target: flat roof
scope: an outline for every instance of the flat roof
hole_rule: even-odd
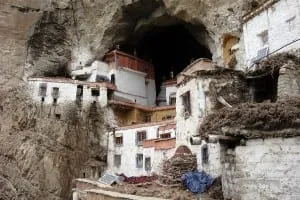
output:
[[[280,1],[278,0],[266,0],[262,1],[258,7],[244,15],[242,18],[244,23],[245,23],[254,17],[258,15],[262,12],[270,7],[276,3]]]
[[[58,77],[30,77],[26,80],[31,81],[38,81],[45,82],[62,83],[66,83],[78,85],[87,85],[91,87],[105,87],[112,90],[116,90],[116,86],[115,85],[108,82],[91,82],[76,80],[70,79],[72,78]]]
[[[110,104],[112,105],[123,106],[131,108],[136,108],[141,110],[150,112],[157,111],[169,110],[176,109],[175,105],[167,106],[148,106],[135,103],[125,102],[124,101],[110,100],[109,103]]]
[[[172,120],[168,120],[156,122],[152,122],[142,123],[130,125],[120,127],[116,128],[116,131],[126,130],[139,128],[148,127],[162,125],[174,124],[176,122],[173,119]]]

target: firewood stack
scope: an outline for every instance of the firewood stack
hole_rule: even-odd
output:
[[[171,185],[180,184],[181,182],[181,178],[183,174],[189,171],[195,171],[197,168],[197,162],[196,155],[193,155],[188,153],[185,153],[181,154],[176,154],[171,158],[170,159],[165,161],[163,167],[163,174],[160,178],[160,182],[167,185]]]

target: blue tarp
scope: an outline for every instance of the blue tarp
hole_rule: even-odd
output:
[[[184,174],[181,178],[182,181],[185,187],[189,189],[192,192],[196,194],[203,193],[213,182],[213,178],[207,174],[203,171],[199,172],[188,172]]]

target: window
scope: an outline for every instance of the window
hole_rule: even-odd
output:
[[[94,96],[100,96],[100,92],[99,88],[92,88],[91,91],[91,95]]]
[[[79,85],[77,86],[76,97],[82,97],[83,95],[83,86],[81,85]]]
[[[208,152],[208,148],[206,144],[202,147],[202,152],[201,150],[202,154],[202,163],[204,164],[208,164],[209,155]]]
[[[137,146],[138,145],[143,145],[143,141],[146,140],[146,131],[139,131],[141,132],[137,132],[136,139]]]
[[[115,84],[115,75],[113,74],[111,74],[111,83],[114,84]]]
[[[146,157],[145,160],[145,171],[151,171],[151,157]]]
[[[42,97],[45,97],[46,96],[47,88],[47,83],[40,83],[39,88],[39,94],[38,95]]]
[[[144,122],[151,122],[151,115],[146,115],[144,119]]]
[[[264,46],[268,45],[269,40],[268,31],[266,31],[268,30],[264,31],[258,35],[260,37],[262,46]]]
[[[115,145],[117,146],[119,146],[123,145],[123,136],[116,136],[115,139]]]
[[[172,93],[171,95],[170,93],[169,100],[169,105],[175,105],[176,103],[176,93]]]
[[[161,134],[160,137],[161,138],[171,138],[171,133],[163,133],[165,134]]]
[[[189,91],[187,92],[181,96],[182,98],[183,109],[183,113],[184,117],[187,117],[191,115],[191,111],[190,100],[190,93]]]
[[[176,97],[172,96],[174,97],[170,96],[170,102],[169,100],[170,104],[169,102],[170,105],[175,105],[176,103]]]
[[[52,90],[52,94],[51,94],[53,98],[58,98],[59,96],[59,88],[57,87],[53,87]]]
[[[290,31],[294,30],[296,25],[295,24],[295,20],[296,16],[294,16],[292,17],[287,20],[286,19],[286,23],[288,23],[288,27],[289,31]]]
[[[116,167],[120,167],[121,165],[121,155],[114,155],[114,166]]]
[[[60,119],[61,118],[61,114],[55,114],[55,118],[58,119]]]
[[[137,154],[136,159],[136,168],[143,168],[143,154]]]

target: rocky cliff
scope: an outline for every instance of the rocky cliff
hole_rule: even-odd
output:
[[[0,55],[1,66],[0,71],[0,133],[1,137],[0,148],[0,199],[68,199],[70,194],[71,180],[79,175],[80,166],[90,157],[105,155],[101,148],[100,142],[103,138],[97,136],[105,131],[104,121],[99,122],[96,135],[88,131],[90,126],[85,123],[73,123],[69,121],[62,121],[44,116],[40,106],[32,103],[28,94],[29,90],[26,86],[26,77],[33,75],[43,75],[52,76],[68,74],[68,70],[81,66],[87,66],[97,59],[101,59],[106,52],[117,44],[133,38],[139,38],[153,26],[167,26],[178,23],[184,23],[197,40],[210,49],[216,62],[222,63],[222,42],[224,35],[228,34],[240,37],[241,28],[240,17],[255,3],[244,0],[229,0],[225,1],[211,0],[191,0],[187,1],[173,0],[31,0],[0,0],[0,38],[1,42]]]

